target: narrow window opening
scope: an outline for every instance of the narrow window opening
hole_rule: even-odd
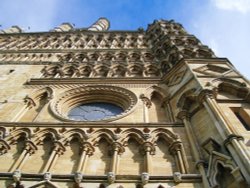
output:
[[[242,108],[231,108],[235,115],[241,123],[245,128],[247,131],[250,131],[250,117],[246,111]]]

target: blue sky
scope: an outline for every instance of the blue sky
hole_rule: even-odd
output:
[[[212,48],[218,57],[227,57],[236,67],[240,72],[248,78],[250,78],[250,57],[249,59],[250,50],[249,46],[250,42],[250,0],[0,0],[0,13],[1,11],[0,21],[1,29],[7,28],[13,25],[18,25],[27,32],[42,31],[47,31],[64,22],[69,22],[75,24],[75,28],[88,27],[100,17],[107,17],[111,23],[111,30],[134,30],[140,27],[147,28],[147,25],[157,19],[173,19],[182,24],[188,32],[195,35],[205,44]]]

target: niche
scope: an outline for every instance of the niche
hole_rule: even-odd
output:
[[[140,144],[134,138],[130,138],[128,141],[127,146],[125,149],[125,151],[122,155],[120,161],[119,172],[117,173],[124,175],[138,175],[142,173],[143,171],[144,157],[140,151]]]
[[[46,135],[43,139],[38,145],[37,143],[37,151],[29,157],[24,165],[22,170],[23,172],[34,173],[41,173],[43,170],[49,158],[54,146],[52,137],[50,135]]]
[[[149,109],[149,114],[148,112],[149,117],[149,121],[152,122],[166,122],[167,120],[166,116],[167,118],[166,112],[164,107],[162,107],[162,96],[157,92],[153,92],[151,98],[152,105]]]
[[[97,144],[95,146],[95,151],[93,155],[91,156],[90,157],[87,163],[86,172],[86,174],[97,175],[104,175],[108,173],[110,168],[112,157],[109,151],[110,145],[106,139],[105,138],[101,138]]]
[[[11,168],[15,163],[16,162],[23,151],[25,147],[25,140],[26,140],[24,135],[20,135],[18,139],[12,144],[11,145],[11,149],[6,153],[2,155],[0,155],[0,171],[5,172],[10,171]]]
[[[152,164],[152,174],[155,175],[172,175],[173,173],[173,172],[177,171],[174,158],[173,157],[169,152],[168,149],[168,144],[164,139],[160,138],[159,138],[156,143],[156,147],[155,155],[152,155],[152,161],[154,161]]]
[[[43,108],[47,102],[48,94],[47,92],[43,92],[43,93],[36,97],[35,100],[36,106],[30,107],[31,108],[27,107],[28,108],[30,109],[21,117],[20,121],[23,122],[27,122],[34,121]]]
[[[66,151],[61,155],[59,157],[53,169],[52,170],[53,173],[60,174],[71,174],[77,171],[77,167],[80,157],[81,152],[80,149],[80,143],[78,138],[73,138],[67,145],[65,148],[66,148]]]

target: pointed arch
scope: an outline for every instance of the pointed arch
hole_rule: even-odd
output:
[[[54,92],[52,88],[50,87],[46,87],[41,89],[36,90],[29,95],[29,97],[33,99],[36,103],[42,99],[44,97],[51,99],[54,97]]]
[[[58,140],[62,137],[61,136],[57,131],[56,129],[51,128],[47,128],[42,130],[41,130],[37,132],[36,131],[36,136],[35,143],[37,144],[41,142],[45,137],[49,137],[53,140]]]
[[[132,138],[136,140],[139,144],[142,144],[144,141],[144,136],[141,130],[133,128],[132,129],[128,129],[123,132],[122,131],[122,136],[121,141],[123,145],[127,145],[129,139]]]
[[[99,130],[95,132],[92,134],[93,138],[92,140],[91,138],[91,142],[94,144],[98,143],[100,140],[100,139],[104,138],[110,145],[114,140],[114,136],[115,137],[113,132],[111,130],[107,129],[99,129]]]
[[[28,108],[27,109],[20,119],[20,121],[27,122],[33,121],[34,119],[38,117],[38,115],[46,105],[54,96],[53,90],[49,87],[47,87],[37,90],[35,90],[31,95],[27,95],[24,99]]]
[[[156,93],[161,97],[161,101],[162,100],[168,97],[169,95],[168,91],[164,88],[160,86],[154,85],[146,89],[145,94],[144,92],[145,97],[146,97],[151,100],[154,93]]]
[[[20,129],[16,129],[12,131],[11,130],[10,137],[9,137],[5,140],[12,142],[12,141],[16,141],[18,138],[22,136],[23,137],[26,139],[30,139],[32,137],[33,133],[31,129],[29,128],[18,128]]]
[[[153,130],[151,134],[152,136],[152,140],[153,144],[155,142],[160,138],[164,139],[166,142],[170,144],[174,142],[178,139],[178,135],[174,134],[174,133],[167,129],[162,128],[158,128],[158,129]]]
[[[70,141],[75,138],[76,138],[80,141],[82,142],[86,140],[87,136],[85,131],[81,129],[75,128],[76,129],[71,129],[63,133],[62,136],[63,137],[65,138],[63,142],[67,142],[66,143]]]
[[[219,152],[213,151],[210,158],[208,170],[207,175],[210,182],[212,186],[215,186],[219,184],[217,180],[218,175],[219,173],[223,173],[223,171],[220,171],[219,165],[223,167],[223,169],[227,169],[228,172],[229,170],[230,175],[234,175],[231,177],[234,177],[234,181],[240,180],[238,181],[244,180],[244,179],[241,174],[240,170],[236,165],[232,158]],[[235,173],[232,173],[233,172]]]

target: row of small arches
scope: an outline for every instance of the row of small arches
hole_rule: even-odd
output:
[[[161,73],[157,64],[153,63],[132,63],[128,64],[124,63],[112,63],[106,62],[104,63],[97,62],[93,63],[88,63],[72,65],[59,65],[45,66],[41,71],[43,75],[42,76],[42,77],[49,78],[53,78],[57,77],[61,78],[82,77],[125,77],[123,76],[132,77],[142,76],[149,77],[158,77],[162,74]]]

